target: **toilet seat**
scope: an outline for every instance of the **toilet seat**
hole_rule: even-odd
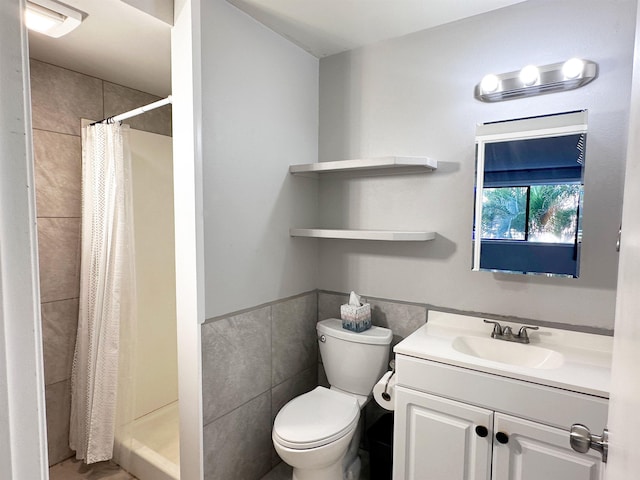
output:
[[[273,438],[282,446],[294,449],[309,449],[326,445],[343,437],[356,428],[359,419],[360,411],[359,404],[356,398],[346,394],[330,390],[323,387],[318,387],[312,391],[295,398],[283,407],[276,417],[273,430]]]

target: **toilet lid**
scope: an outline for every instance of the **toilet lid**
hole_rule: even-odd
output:
[[[318,387],[312,391],[295,398],[285,405],[276,416],[273,433],[276,440],[283,446],[296,449],[313,448],[328,444],[342,437],[356,427],[360,411],[358,402],[356,398],[346,394],[333,391],[323,387]]]

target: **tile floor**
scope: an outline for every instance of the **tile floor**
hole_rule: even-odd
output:
[[[110,461],[87,465],[80,461],[73,458],[70,458],[60,463],[50,467],[50,480],[137,480],[135,477],[123,470],[117,465]],[[283,462],[278,465],[260,480],[291,480],[292,468]],[[360,480],[367,480],[369,476],[368,454],[361,451],[362,468],[360,478]]]
[[[291,480],[292,474],[292,468],[288,465],[283,462],[281,462],[273,469],[260,480]]]
[[[82,461],[71,458],[49,468],[50,480],[137,480],[136,478],[120,468],[120,467],[111,461],[101,462],[89,465],[85,465]]]

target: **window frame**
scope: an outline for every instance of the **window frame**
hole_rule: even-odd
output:
[[[505,242],[505,240],[493,239],[482,239],[482,219],[484,178],[485,148],[487,144],[500,142],[572,135],[587,133],[587,110],[563,113],[544,116],[481,124],[477,125],[476,133],[475,203],[473,228],[472,271],[486,270],[519,273],[527,273],[544,274],[548,272],[531,272],[513,269],[499,270],[495,269],[481,268],[481,247],[484,242]],[[579,266],[576,261],[575,275],[561,273],[558,275],[578,277]],[[517,243],[544,245],[544,242],[533,242],[518,240]],[[579,245],[575,245],[576,255],[579,255]],[[579,205],[579,216],[583,214]],[[527,217],[529,208],[527,204]],[[545,244],[550,246],[555,244]]]

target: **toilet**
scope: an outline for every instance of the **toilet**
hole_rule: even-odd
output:
[[[342,328],[342,321],[338,319],[327,319],[317,323],[319,347],[322,360],[331,389],[318,387],[289,401],[276,415],[272,435],[273,443],[276,451],[283,461],[293,467],[293,480],[356,480],[359,469],[358,447],[360,440],[360,411],[369,400],[374,385],[386,371],[392,334],[391,330],[375,326],[358,334]]]

